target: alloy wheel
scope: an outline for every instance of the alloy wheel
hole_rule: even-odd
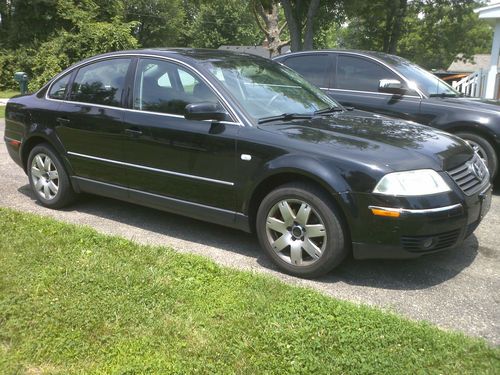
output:
[[[327,240],[327,235],[324,223],[318,212],[308,203],[298,199],[286,199],[278,202],[271,208],[267,216],[266,223],[266,228],[267,238],[272,248],[281,259],[290,264],[296,266],[308,266],[318,261],[325,251]]]
[[[30,170],[34,188],[35,191],[38,195],[46,200],[51,200],[55,198],[59,190],[59,176],[58,171],[54,163],[49,156],[43,153],[39,153],[33,158]]]

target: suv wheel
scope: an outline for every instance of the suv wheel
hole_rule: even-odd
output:
[[[257,214],[256,230],[261,245],[277,265],[287,273],[301,277],[317,277],[328,272],[340,263],[345,257],[348,251],[346,244],[346,237],[340,216],[329,198],[322,190],[308,184],[296,183],[291,183],[282,186],[269,193],[262,201]]]
[[[52,147],[45,142],[34,147],[31,151],[29,155],[27,166],[29,181],[36,198],[43,206],[51,208],[60,208],[65,206],[72,202],[75,198],[76,194],[71,186],[68,174],[67,174],[60,158]]]

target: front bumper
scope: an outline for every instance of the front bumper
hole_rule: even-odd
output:
[[[415,258],[425,254],[430,254],[459,246],[477,227],[490,208],[492,187],[488,185],[477,194],[459,199],[451,194],[445,197],[435,198],[434,203],[424,202],[427,198],[419,200],[421,205],[435,204],[439,201],[446,204],[432,207],[403,208],[399,209],[400,217],[387,217],[372,215],[371,208],[382,210],[386,209],[394,211],[394,205],[383,205],[374,203],[370,204],[373,199],[369,197],[361,197],[361,203],[366,209],[359,219],[365,224],[352,234],[353,242],[353,256],[358,259],[381,258]]]

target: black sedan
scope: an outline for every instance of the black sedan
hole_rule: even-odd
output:
[[[260,57],[219,51],[179,49],[126,51],[97,56],[74,65],[57,76],[37,93],[14,98],[7,103],[5,139],[10,156],[25,170],[37,200],[46,207],[59,208],[71,203],[80,192],[93,193],[177,213],[247,231],[255,231],[263,248],[283,270],[298,276],[315,277],[331,270],[352,250],[356,258],[410,258],[454,247],[470,235],[488,210],[491,193],[488,170],[472,148],[455,136],[402,120],[391,120],[362,111],[348,111],[287,67]]]
[[[292,68],[344,105],[389,116],[410,120],[444,130],[457,135],[466,140],[476,151],[487,165],[492,177],[496,175],[499,167],[500,149],[500,102],[474,98],[466,98],[443,81],[416,65],[400,57],[379,52],[367,51],[327,50],[294,53],[280,56],[274,59]]]

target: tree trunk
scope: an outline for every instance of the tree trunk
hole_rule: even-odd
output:
[[[313,50],[314,25],[314,21],[315,17],[320,5],[320,0],[311,0],[308,9],[306,19],[306,26],[305,33],[304,37],[303,50]]]
[[[387,52],[394,55],[397,51],[397,46],[401,36],[402,26],[406,15],[407,7],[407,0],[400,0],[398,9],[396,13],[396,17],[394,21],[390,41]]]
[[[290,35],[290,44],[292,52],[301,51],[302,49],[302,26],[296,17],[292,6],[290,0],[280,0],[283,7]]]
[[[279,7],[277,2],[272,2],[268,7],[264,7],[261,1],[256,1],[253,6],[253,10],[256,21],[260,29],[264,32],[267,43],[267,47],[271,56],[277,55],[281,52],[281,48],[289,42],[281,42],[281,33],[285,25],[285,24],[280,27],[279,22]],[[262,26],[261,19],[264,24]]]

